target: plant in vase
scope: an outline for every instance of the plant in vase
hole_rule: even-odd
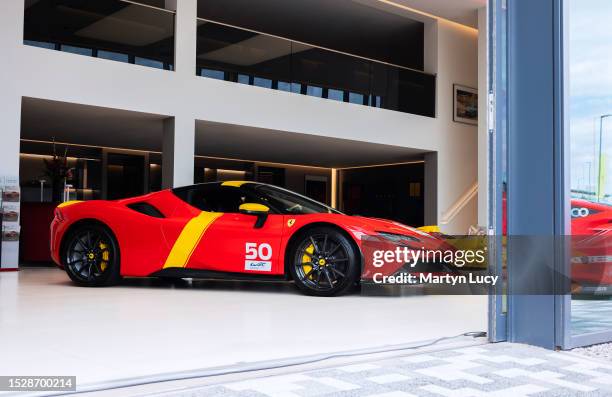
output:
[[[63,199],[63,194],[66,181],[72,179],[73,169],[68,166],[67,147],[65,148],[63,156],[57,155],[55,140],[53,140],[53,155],[51,159],[44,159],[45,167],[44,175],[50,180],[52,191],[52,202],[61,202]]]

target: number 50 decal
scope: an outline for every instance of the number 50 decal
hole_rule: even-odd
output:
[[[272,269],[272,262],[268,260],[272,257],[272,248],[270,244],[266,243],[259,244],[255,243],[246,243],[245,262],[245,270],[252,271],[259,271],[270,272]]]
[[[246,243],[246,252],[245,259],[250,260],[265,260],[263,261],[269,260],[272,256],[272,248],[270,244],[266,243],[259,244],[255,243]]]

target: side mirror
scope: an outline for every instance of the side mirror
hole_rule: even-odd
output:
[[[240,205],[239,209],[240,213],[247,215],[252,215],[257,216],[257,220],[254,226],[257,229],[263,227],[267,219],[270,209],[266,206],[261,204],[251,203],[247,203]]]

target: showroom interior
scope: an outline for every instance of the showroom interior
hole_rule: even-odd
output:
[[[51,372],[59,365],[69,368],[87,385],[141,378],[155,374],[174,375],[253,363],[312,357],[332,352],[367,351],[409,345],[470,332],[488,332],[488,338],[465,338],[460,343],[473,344],[504,340],[565,348],[608,337],[593,333],[575,340],[560,332],[556,309],[563,307],[567,328],[572,302],[556,297],[513,297],[500,290],[485,295],[425,296],[407,290],[389,297],[372,297],[356,293],[323,302],[298,294],[291,284],[196,280],[173,283],[127,279],[118,287],[89,289],[73,287],[66,274],[49,264],[48,225],[58,203],[70,200],[118,199],[201,182],[247,180],[274,184],[303,194],[348,214],[391,219],[415,227],[436,225],[449,236],[478,232],[501,236],[505,202],[527,205],[529,194],[521,182],[528,180],[541,188],[533,199],[559,207],[559,193],[548,182],[558,162],[559,123],[544,118],[558,90],[514,91],[512,99],[534,97],[512,115],[515,124],[506,124],[508,97],[504,82],[520,65],[545,79],[556,66],[538,47],[554,41],[558,26],[550,26],[550,35],[511,49],[533,49],[540,58],[516,57],[525,63],[505,70],[506,28],[524,25],[525,33],[553,11],[543,6],[530,14],[522,7],[505,26],[497,19],[507,14],[501,2],[481,0],[439,1],[407,0],[259,0],[254,7],[251,0],[103,0],[95,2],[64,0],[17,0],[0,5],[0,47],[6,56],[0,94],[2,142],[0,146],[0,184],[20,193],[15,209],[20,221],[4,225],[0,267],[0,306],[5,330],[15,337],[0,340],[0,349],[14,359],[0,363],[0,372]],[[517,204],[509,204],[508,233],[526,234],[541,221],[558,235],[561,212],[521,212]],[[103,334],[109,342],[101,349],[93,343],[67,355],[66,329],[78,334]],[[505,172],[522,160],[504,152],[509,144],[519,153],[529,150],[554,165],[530,170],[525,162],[517,172]],[[516,118],[537,108],[543,123],[526,124],[503,145],[495,133],[517,128]],[[495,274],[507,274],[501,242],[494,242]],[[35,363],[18,353],[25,346],[36,351]],[[551,132],[530,148],[527,136]],[[540,267],[520,268],[529,275]],[[341,337],[321,339],[322,333]]]
[[[23,98],[22,129],[20,161],[21,221],[20,262],[26,266],[48,265],[51,260],[47,246],[48,228],[57,200],[88,200],[128,198],[162,190],[162,158],[163,116],[28,98]],[[425,158],[433,158],[427,152],[408,148],[321,137],[210,122],[197,121],[196,152],[194,163],[194,183],[235,180],[252,180],[284,187],[317,200],[347,213],[390,219],[418,227],[424,226],[425,202]],[[68,160],[71,176],[66,182],[68,188],[53,186],[48,174],[48,162],[52,160],[54,151]],[[257,142],[248,144],[251,134],[257,134]]]
[[[85,383],[254,362],[399,344],[487,329],[487,296],[405,296],[383,301],[355,293],[322,306],[317,312],[329,331],[347,337],[318,341],[314,323],[293,311],[296,306],[309,307],[309,299],[298,294],[291,284],[195,281],[177,285],[127,279],[119,288],[87,290],[73,288],[62,271],[45,266],[48,223],[57,201],[121,198],[205,181],[247,179],[280,185],[352,214],[389,218],[415,226],[438,225],[447,233],[464,233],[479,220],[479,177],[487,159],[480,159],[478,118],[461,122],[453,120],[453,85],[477,90],[486,70],[484,40],[478,33],[479,13],[483,21],[485,1],[469,1],[432,9],[425,4],[388,4],[379,1],[293,2],[259,1],[259,7],[216,1],[106,1],[87,4],[63,0],[29,0],[3,5],[1,42],[10,54],[13,77],[1,103],[10,116],[1,123],[10,134],[2,148],[2,173],[18,177],[21,194],[21,242],[3,242],[2,268],[21,271],[2,273],[0,298],[20,340],[1,347],[7,352],[35,338],[42,372],[58,360],[75,371]],[[61,324],[34,338],[38,315],[45,307],[53,311],[60,306],[75,332],[90,332],[92,327],[112,335],[115,346],[102,352],[93,345],[71,355],[56,355],[63,342]],[[146,347],[174,332],[184,336],[152,351]],[[30,370],[31,361],[17,358],[10,363],[11,370]],[[308,330],[300,346],[294,345],[292,335],[297,329]],[[85,358],[100,371],[89,371],[76,364]],[[420,322],[396,314],[409,309]],[[54,167],[53,154],[67,166]],[[444,317],[426,316],[435,311],[448,312]],[[190,341],[203,337],[205,342],[195,346]],[[322,29],[311,29],[313,17]],[[82,307],[98,307],[85,315]]]
[[[242,2],[201,1],[197,3],[196,74],[201,80],[229,81],[228,88],[244,90],[243,85],[288,92],[297,100],[302,96],[326,100],[319,102],[335,120],[313,128],[297,121],[286,123],[285,129],[274,128],[273,116],[261,116],[262,123],[238,121],[247,104],[231,99],[236,105],[222,108],[225,120],[212,116],[195,116],[193,176],[184,171],[180,177],[194,183],[236,179],[256,180],[285,187],[323,202],[349,214],[387,218],[413,226],[439,225],[447,233],[466,234],[469,227],[478,225],[478,122],[464,123],[447,116],[451,103],[441,100],[456,83],[477,89],[478,83],[478,19],[468,2],[456,12],[461,23],[450,21],[443,28],[434,26],[435,19],[425,12],[381,4],[345,1],[328,4],[291,4],[264,0],[244,14]],[[165,126],[173,112],[152,113],[35,96],[21,97],[20,156],[20,182],[23,205],[19,254],[21,264],[38,264],[49,260],[40,232],[53,216],[53,203],[60,199],[117,199],[144,194],[172,186],[174,164],[163,164],[163,152],[172,146]],[[24,17],[24,45],[98,59],[93,62],[133,63],[173,78],[175,58],[175,16],[172,2],[151,1],[140,4],[113,2],[90,10],[52,2],[26,2]],[[347,126],[334,137],[332,124],[338,119],[336,102],[350,103],[357,120],[385,108],[411,117],[390,133],[398,144],[355,137],[356,130]],[[69,157],[70,178],[55,177],[49,167],[53,154]],[[148,24],[130,38],[116,37],[116,29],[132,27],[143,21]],[[309,23],[321,10],[335,18],[318,18],[319,30],[308,29]],[[386,128],[372,119],[363,133]],[[350,25],[363,24],[356,34],[348,34]],[[451,62],[442,62],[445,56],[457,58]],[[480,216],[485,212],[482,196]],[[207,114],[207,105],[197,110]]]

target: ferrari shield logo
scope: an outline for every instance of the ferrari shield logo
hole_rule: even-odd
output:
[[[287,226],[290,227],[292,227],[294,225],[295,221],[295,219],[289,219],[287,222]]]

